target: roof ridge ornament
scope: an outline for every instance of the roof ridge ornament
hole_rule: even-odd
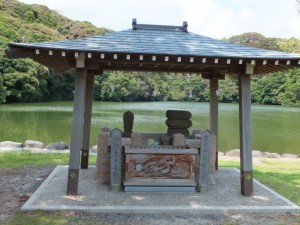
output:
[[[183,21],[182,28],[184,32],[188,32],[188,28],[187,30],[188,25],[187,21]]]
[[[136,18],[133,18],[132,23],[132,29],[135,30],[137,29],[137,22]]]
[[[138,19],[134,18],[132,20],[132,29],[135,30],[140,30],[138,29],[147,30],[152,30],[169,31],[182,31],[187,33],[188,31],[187,26],[188,28],[188,24],[185,20],[182,25],[183,26],[178,26],[162,25],[144,24],[137,24],[137,20]]]

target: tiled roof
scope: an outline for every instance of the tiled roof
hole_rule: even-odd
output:
[[[57,50],[112,53],[146,54],[179,55],[209,57],[244,58],[261,59],[300,59],[300,54],[287,53],[283,52],[266,50],[262,49],[243,46],[224,41],[219,40],[200,35],[190,32],[186,32],[182,27],[172,26],[146,25],[141,24],[131,29],[105,34],[100,36],[96,36],[80,39],[55,42],[20,43],[14,43],[9,46],[14,47],[19,47]]]

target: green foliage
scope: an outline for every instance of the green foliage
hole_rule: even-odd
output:
[[[111,30],[103,28],[98,28],[90,23],[86,22],[73,21],[44,6],[38,5],[27,5],[14,0],[0,0],[0,6],[1,10],[0,13],[0,103],[9,102],[27,102],[38,101],[61,100],[72,100],[74,87],[74,73],[65,73],[63,74],[57,73],[31,60],[27,59],[10,60],[6,58],[4,52],[10,42],[32,42],[55,41],[78,38],[106,33]]]
[[[208,82],[204,80],[198,75],[177,74],[171,73],[172,74],[160,73],[162,74],[154,73],[136,73],[113,72],[109,73],[106,73],[98,77],[95,81],[94,96],[95,100],[112,101],[206,101],[209,99],[208,86]]]
[[[279,48],[281,51],[290,52],[300,53],[300,43],[299,39],[293,38],[289,38],[291,39],[287,39],[278,41],[278,44]]]
[[[252,78],[252,98],[253,102],[261,104],[285,105],[288,106],[300,106],[300,69],[291,69],[286,72],[279,72],[271,74],[267,76],[256,76]]]
[[[267,38],[264,36],[258,33],[254,32],[250,32],[248,33],[244,33],[240,35],[236,35],[226,39],[226,37],[224,40],[237,44],[243,45],[246,46],[261,48],[272,50],[281,50],[278,44],[279,41],[283,41],[282,39],[272,38]]]
[[[290,70],[282,72],[273,73],[266,76],[251,76],[252,84],[252,102],[260,104],[284,105],[291,106],[300,106],[300,83],[299,79],[300,71],[299,69],[290,69]],[[284,39],[272,38],[267,38],[257,33],[244,33],[244,34],[231,37],[226,40],[231,42],[248,46],[280,51],[300,53],[300,40],[295,38]],[[234,88],[228,93],[233,95]],[[224,101],[223,97],[221,97],[222,103]]]
[[[4,86],[3,82],[4,84],[3,79],[0,75],[0,104],[3,103],[5,103],[6,99],[6,87],[4,87]]]
[[[35,21],[35,19],[36,19],[33,11],[26,11],[24,15],[25,16],[25,20],[28,22],[30,22],[30,23]]]
[[[238,88],[237,79],[230,78],[226,77],[226,79],[219,82],[219,99],[221,102],[228,103],[234,103],[238,102]]]
[[[73,21],[42,5],[27,5],[14,0],[1,0],[0,5],[0,102],[20,102],[62,100],[72,100],[74,87],[74,73],[59,74],[30,60],[8,60],[5,56],[4,52],[9,42],[31,42],[52,41],[79,38],[107,33],[110,29],[98,28],[88,22]],[[141,73],[109,72],[95,79],[94,96],[95,100],[114,101],[199,101],[204,102],[209,101],[209,80],[202,79],[200,75],[192,74]],[[296,105],[300,105],[300,91],[299,70],[295,69],[290,71],[271,74],[267,76],[252,76],[252,99],[254,103],[263,104]],[[300,41],[295,38],[286,39],[268,38],[258,33],[250,32],[224,39],[237,44],[255,47],[290,52],[300,52]],[[238,95],[237,80],[233,78],[227,78],[219,83],[219,102],[238,102]]]

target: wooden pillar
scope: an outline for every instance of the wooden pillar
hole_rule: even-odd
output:
[[[90,139],[91,125],[92,103],[93,103],[93,89],[94,75],[90,73],[87,77],[86,85],[85,104],[84,120],[83,129],[83,136],[81,154],[81,167],[82,169],[86,169],[88,168],[89,150]]]
[[[212,78],[214,79],[210,79],[210,130],[216,137],[216,156],[215,167],[217,171],[218,169],[218,98],[217,94],[218,86],[218,79]]]
[[[80,153],[82,141],[83,120],[84,114],[86,86],[87,74],[87,69],[76,69],[75,84],[75,93],[74,97],[73,116],[72,128],[71,139],[70,151],[69,166],[68,176],[67,191],[67,195],[77,195],[78,193],[79,172],[80,158]]]
[[[240,155],[241,177],[241,191],[242,195],[247,196],[253,196],[253,183],[252,160],[252,134],[251,111],[251,92],[250,75],[243,74],[239,76],[239,117],[240,125],[239,123],[240,129]]]

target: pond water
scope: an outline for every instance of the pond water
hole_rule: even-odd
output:
[[[62,141],[69,144],[72,118],[72,102],[51,102],[47,103],[5,104],[0,105],[0,141],[5,141],[10,140],[24,143],[28,139],[42,141],[46,143]],[[94,102],[93,107],[91,141],[91,146],[96,144],[97,135],[99,131],[100,127],[118,128],[123,129],[123,125],[122,116],[124,112],[129,110],[133,112],[135,116],[134,125],[134,131],[157,132],[166,132],[167,128],[165,124],[166,117],[165,112],[170,109],[187,110],[192,113],[193,128],[199,128],[203,130],[209,129],[209,103],[173,102],[149,102],[127,103],[105,102]],[[252,112],[253,142],[253,149],[272,152],[283,153],[300,153],[300,109],[295,107],[268,106],[256,105],[252,105]],[[239,148],[239,140],[238,131],[239,127],[238,118],[238,104],[219,104],[219,151],[226,151],[232,149]]]

